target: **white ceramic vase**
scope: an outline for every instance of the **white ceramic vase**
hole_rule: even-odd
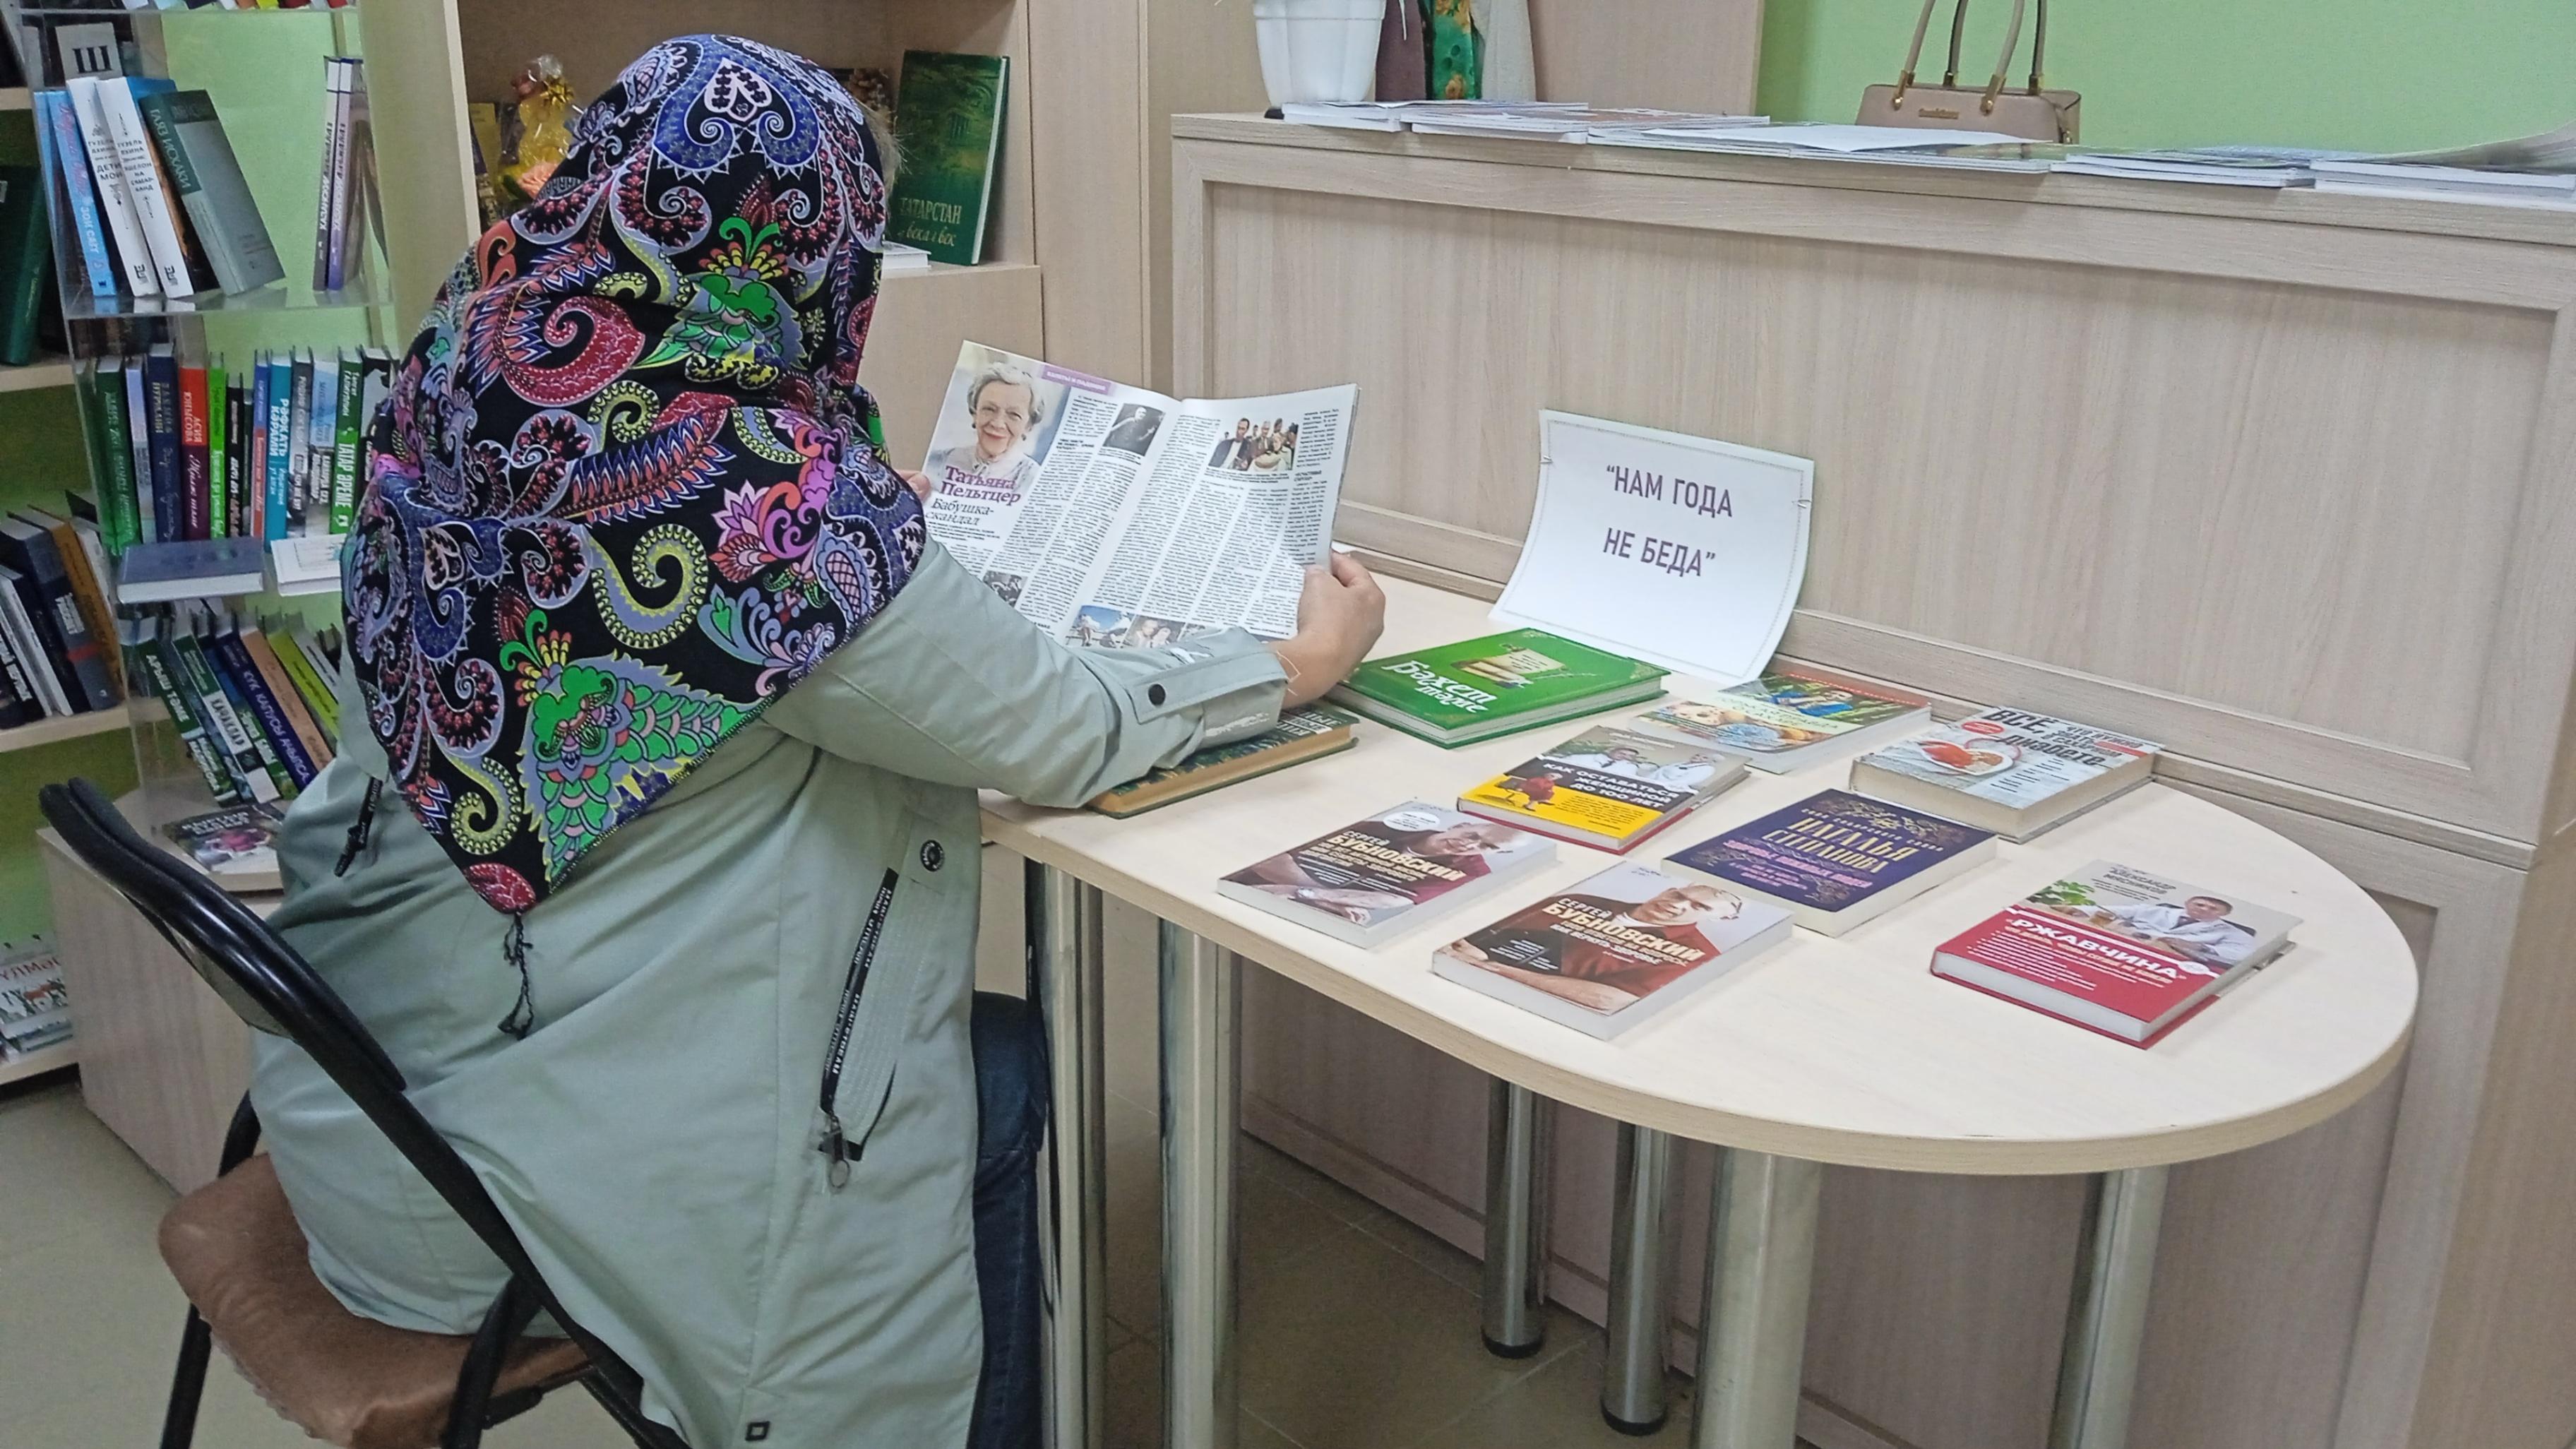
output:
[[[1253,0],[1253,14],[1263,78],[1271,103],[1358,101],[1371,97],[1386,0]]]

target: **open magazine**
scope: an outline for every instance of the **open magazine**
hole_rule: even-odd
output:
[[[1242,400],[1186,401],[1092,377],[970,341],[963,346],[923,468],[933,486],[926,512],[931,535],[1026,617],[1070,642],[1090,646],[1158,645],[1229,626],[1275,640],[1293,634],[1304,566],[1326,559],[1357,392],[1349,385]]]

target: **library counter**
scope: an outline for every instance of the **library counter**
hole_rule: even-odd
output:
[[[1080,1062],[1083,1002],[1097,1002],[1095,889],[1154,913],[1162,925],[1167,1304],[1174,1330],[1166,1367],[1175,1445],[1220,1444],[1230,1423],[1230,1162],[1237,1046],[1231,953],[1292,979],[1515,1085],[1620,1121],[1722,1146],[1706,1334],[1700,1445],[1788,1449],[1821,1163],[1962,1174],[2105,1173],[2095,1185],[2058,1409],[2062,1445],[2119,1444],[2166,1166],[2270,1142],[2330,1117],[2378,1084],[2403,1055],[2417,998],[2415,957],[2386,912],[2347,877],[2277,833],[2209,802],[2152,783],[2075,819],[1838,939],[1800,932],[1619,1041],[1601,1042],[1431,975],[1431,951],[1448,940],[1612,864],[1610,855],[1564,844],[1554,864],[1465,911],[1441,913],[1372,951],[1218,896],[1220,874],[1409,798],[1441,803],[1577,727],[1573,721],[1449,751],[1364,721],[1356,749],[1122,821],[986,798],[986,836],[1031,861],[1031,945],[1058,1006],[1059,1063]],[[2301,917],[2291,952],[2145,1051],[1932,977],[1933,948],[1987,915],[2098,858],[2193,880]],[[1754,774],[1629,857],[1650,860],[1845,780],[1841,764],[1780,775]],[[1483,602],[1391,579],[1385,653],[1489,632]],[[1065,1174],[1095,1158],[1080,1141],[1099,1088],[1075,1065],[1059,1067]],[[1059,1360],[1059,1383],[1075,1382],[1080,1362]]]

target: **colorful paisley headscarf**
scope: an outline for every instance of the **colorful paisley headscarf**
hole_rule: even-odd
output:
[[[392,785],[488,904],[518,916],[543,899],[616,827],[633,819],[888,605],[910,576],[926,537],[919,504],[879,455],[873,404],[856,381],[877,284],[887,194],[863,112],[834,77],[801,58],[743,39],[698,34],[655,46],[579,118],[571,151],[534,204],[485,233],[441,290],[371,430],[369,482],[344,559],[344,602],[368,726],[389,755]]]

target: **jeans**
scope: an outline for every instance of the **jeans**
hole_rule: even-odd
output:
[[[1040,1438],[1041,1382],[1040,1353],[1041,1296],[1035,1163],[1048,1118],[1048,1083],[1037,1011],[1019,998],[979,992],[972,999],[971,1030],[979,1109],[978,1157],[973,1190],[975,1254],[984,1329],[983,1362],[967,1449],[1034,1449]]]

